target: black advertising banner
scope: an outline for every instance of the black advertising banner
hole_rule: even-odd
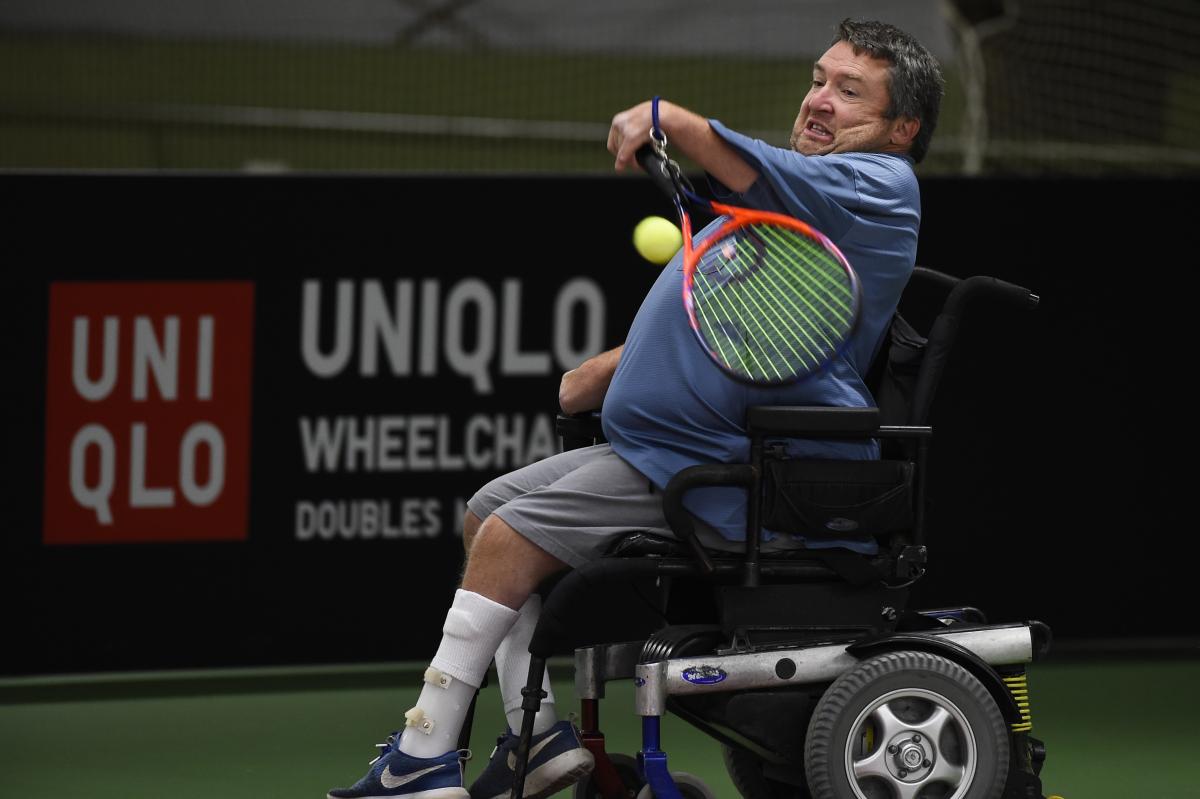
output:
[[[641,182],[279,179],[43,176],[7,179],[10,197],[22,196],[23,235],[7,248],[14,294],[10,354],[24,375],[14,403],[9,465],[17,482],[16,523],[4,535],[17,630],[33,639],[49,620],[75,628],[64,646],[39,649],[12,670],[114,668],[213,662],[306,661],[414,657],[435,641],[461,566],[461,525],[467,498],[488,480],[560,450],[554,424],[560,375],[620,341],[658,269],[638,258],[628,237],[637,221],[663,205]],[[623,202],[607,211],[623,235],[597,236],[579,223],[618,196]],[[406,602],[421,613],[397,620]]]
[[[489,479],[558,451],[554,422],[559,377],[586,358],[620,343],[658,269],[637,257],[629,238],[638,219],[669,210],[646,181],[617,179],[131,175],[6,175],[4,358],[6,521],[1,541],[9,673],[423,658],[432,652],[461,567],[461,523],[467,498]],[[1095,272],[1136,250],[1133,238],[1105,245],[1057,232],[1085,224],[1086,210],[1131,188],[1117,184],[1046,184],[1030,199],[1027,184],[937,181],[925,183],[921,263],[959,275],[986,273],[1027,285],[1044,297],[1043,312],[1026,320],[985,313],[963,342],[977,354],[954,364],[936,422],[952,432],[934,445],[932,575],[922,588],[932,603],[970,602],[1000,618],[1045,618],[1069,638],[1188,635],[1169,611],[1135,624],[1110,607],[1102,620],[1075,607],[1057,587],[1109,569],[1121,531],[1141,520],[1169,526],[1173,510],[1139,504],[1170,483],[1160,443],[1138,433],[1140,414],[1109,361],[1136,357],[1105,320],[1115,287]],[[1020,197],[1041,212],[1019,237],[977,222]],[[1179,568],[1167,554],[1141,560],[1161,576]],[[1097,389],[1111,400],[1101,409],[1087,400]],[[1151,368],[1170,357],[1152,354],[1140,361]]]

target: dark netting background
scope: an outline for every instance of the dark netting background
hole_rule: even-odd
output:
[[[969,0],[869,2],[818,0],[747,0],[737,3],[614,0],[588,4],[530,0],[157,0],[115,0],[99,5],[81,0],[10,0],[0,6],[0,168],[177,169],[280,171],[521,172],[606,173],[612,167],[603,143],[612,113],[657,93],[774,143],[783,144],[808,83],[811,64],[844,16],[881,18],[913,32],[942,60],[948,84],[943,117],[922,174],[1015,175],[1196,175],[1200,168],[1200,1],[1122,2]]]

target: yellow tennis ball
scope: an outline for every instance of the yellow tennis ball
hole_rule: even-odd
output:
[[[633,242],[636,249],[641,256],[650,262],[661,265],[666,264],[682,246],[682,236],[678,227],[669,220],[660,216],[649,216],[639,222],[633,231]]]

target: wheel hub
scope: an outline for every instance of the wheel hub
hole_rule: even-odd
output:
[[[932,768],[936,755],[932,742],[922,735],[907,730],[893,737],[888,743],[887,752],[892,756],[886,759],[888,769],[894,777],[908,781],[917,781],[923,778]]]

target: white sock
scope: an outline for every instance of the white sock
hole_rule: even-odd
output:
[[[459,589],[444,623],[441,643],[428,671],[416,707],[406,713],[406,725],[401,736],[400,751],[415,757],[435,757],[457,749],[459,736],[472,698],[482,681],[500,643],[518,617],[518,612],[475,593]]]
[[[524,714],[521,705],[523,699],[521,691],[527,683],[530,657],[528,647],[541,612],[541,597],[534,593],[521,608],[519,617],[499,646],[495,658],[503,706],[510,729],[519,735]],[[540,734],[551,728],[558,720],[555,709],[555,701],[547,671],[543,678],[542,688],[547,693],[535,718],[533,734]]]

